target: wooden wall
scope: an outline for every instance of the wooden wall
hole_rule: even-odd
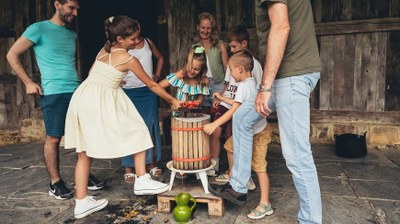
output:
[[[25,88],[21,81],[16,78],[6,59],[6,54],[10,47],[26,28],[31,23],[45,19],[53,14],[52,0],[35,1],[29,0],[2,0],[0,7],[0,128],[17,128],[21,125],[21,121],[26,118],[35,117],[40,117],[41,114],[38,108],[38,98],[33,96],[29,96],[25,94]],[[32,75],[33,79],[37,81],[40,80],[37,66],[33,54],[33,50],[21,57],[22,62],[27,70],[28,74]]]
[[[372,112],[389,111],[400,111],[400,49],[400,1],[396,0],[311,0],[314,12],[317,34],[323,66],[321,81],[313,95],[312,104],[314,109],[325,110],[346,110]],[[250,49],[259,61],[263,63],[263,59],[258,58],[257,40],[255,29],[254,0],[165,0],[159,2],[155,10],[159,11],[161,18],[165,18],[166,23],[160,23],[158,34],[158,43],[169,62],[169,71],[175,71],[182,67],[193,36],[196,32],[197,15],[203,11],[207,11],[213,14],[219,22],[222,38],[233,25],[243,25],[247,27],[251,35]],[[50,18],[53,13],[53,0],[1,0],[0,9],[0,129],[20,126],[23,119],[41,117],[37,98],[25,95],[25,87],[13,74],[5,58],[6,53],[9,48],[22,33],[28,25],[34,22]],[[34,80],[38,81],[40,76],[32,51],[22,57],[22,61]],[[104,34],[98,33],[96,38],[102,38]]]
[[[396,0],[369,1],[363,0],[313,0],[313,4],[316,23],[316,30],[320,47],[320,51],[323,67],[320,84],[319,92],[315,97],[319,97],[314,105],[315,109],[328,110],[345,110],[379,112],[400,110],[400,88],[396,88],[400,83],[400,50],[399,46],[400,18],[400,3]]]

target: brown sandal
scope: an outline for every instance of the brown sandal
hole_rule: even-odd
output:
[[[156,166],[154,167],[153,168],[149,170],[149,172],[153,177],[157,177],[156,178],[161,176],[162,174],[162,169]]]
[[[134,183],[135,181],[135,174],[133,173],[125,173],[124,175],[124,179],[126,183]]]

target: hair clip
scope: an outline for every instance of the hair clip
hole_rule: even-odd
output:
[[[205,49],[203,48],[205,47],[196,47],[194,51],[194,53],[199,54],[203,53]]]
[[[112,16],[108,18],[108,20],[111,24],[113,22],[114,16]]]

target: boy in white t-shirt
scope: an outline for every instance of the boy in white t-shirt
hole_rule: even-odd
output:
[[[251,219],[260,219],[268,215],[274,214],[269,199],[269,178],[267,172],[267,163],[266,158],[268,146],[271,140],[271,135],[270,130],[266,128],[266,119],[262,119],[253,126],[254,137],[253,142],[252,156],[247,161],[251,162],[252,171],[256,172],[259,181],[260,191],[260,201],[257,207],[246,216]],[[224,146],[227,151],[229,165],[229,169],[228,173],[222,174],[216,177],[216,181],[222,182],[226,182],[226,184],[221,186],[210,186],[209,188],[211,193],[229,200],[234,203],[240,205],[245,203],[247,199],[246,192],[237,192],[235,189],[236,185],[232,187],[230,183],[230,177],[235,178],[241,178],[241,174],[233,174],[232,171],[234,151],[237,153],[242,153],[240,149],[233,149],[232,135],[226,142]],[[211,126],[204,129],[207,133],[212,132],[212,128],[226,120],[225,116],[233,115],[236,110],[250,95],[256,91],[257,87],[250,85],[250,82],[239,83],[237,88],[231,87],[236,83],[230,82],[228,89],[237,90],[235,94],[230,96],[234,97],[234,100],[229,97],[229,95],[220,96],[216,95],[215,97],[224,102],[231,105],[230,113],[226,112],[221,118],[214,121]],[[248,31],[244,27],[239,26],[233,28],[228,35],[230,47],[232,51],[245,45],[247,49],[247,42],[239,41],[242,39],[233,39]],[[259,72],[255,73],[253,68],[252,75],[258,80],[257,85],[258,87],[262,74],[262,68]],[[238,81],[232,70],[231,80]],[[251,181],[247,183],[247,188],[250,189],[248,185]],[[226,70],[230,70],[231,66]],[[246,91],[242,89],[246,87]],[[255,62],[257,61],[253,58]]]
[[[216,161],[216,165],[214,169],[206,172],[210,176],[217,176],[219,169],[220,145],[221,145],[220,140],[221,136],[225,131],[225,139],[227,139],[231,136],[232,130],[231,124],[231,120],[218,127],[217,127],[210,137],[210,147],[211,155],[212,159]],[[235,53],[242,50],[248,50],[249,38],[249,34],[246,28],[242,26],[235,26],[228,32],[227,37],[227,41],[230,47],[231,53]],[[234,99],[237,89],[238,84],[231,75],[231,71],[228,67],[225,74],[225,81],[226,85],[225,89],[223,93],[223,97],[227,98]],[[213,106],[212,121],[215,121],[231,108],[231,104],[218,100],[215,95],[221,95],[217,93],[213,95],[215,100]],[[253,65],[253,69],[251,70],[251,74],[256,80],[257,86],[260,84],[263,71],[261,66],[259,62],[253,57],[254,64]],[[250,190],[254,190],[255,186],[251,178],[248,186]]]
[[[205,125],[203,129],[206,133],[210,135],[219,127],[232,119],[233,115],[235,111],[252,93],[256,91],[256,81],[250,72],[253,68],[253,58],[249,52],[245,50],[243,50],[235,53],[231,56],[228,62],[228,66],[231,73],[232,78],[236,81],[237,85],[237,90],[233,99],[231,98],[222,96],[221,94],[215,93],[213,95],[216,99],[227,104],[231,106],[230,108],[217,119],[210,123]]]

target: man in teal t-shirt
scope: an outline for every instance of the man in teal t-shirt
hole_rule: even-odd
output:
[[[68,93],[73,93],[78,86],[80,82],[76,68],[76,44],[77,34],[72,30],[64,26],[59,25],[50,20],[47,20],[31,24],[22,35],[24,37],[33,43],[33,47],[38,65],[41,75],[41,86],[42,94],[46,96],[50,95]]]
[[[27,94],[31,94],[40,95],[40,105],[43,115],[46,131],[46,136],[44,146],[44,157],[46,165],[50,178],[49,195],[55,196],[56,199],[67,199],[73,197],[72,192],[67,186],[60,176],[59,167],[59,148],[61,139],[64,134],[65,119],[71,97],[73,93],[80,83],[76,67],[76,44],[77,34],[70,27],[78,13],[78,0],[54,0],[55,12],[51,19],[35,23],[29,26],[18,40],[14,44],[10,49],[7,55],[7,59],[15,73],[25,85]],[[41,75],[41,87],[31,79],[20,61],[19,56],[28,51],[32,46]],[[89,179],[88,189],[93,190],[97,190],[103,188],[103,183],[99,181],[92,174]]]

